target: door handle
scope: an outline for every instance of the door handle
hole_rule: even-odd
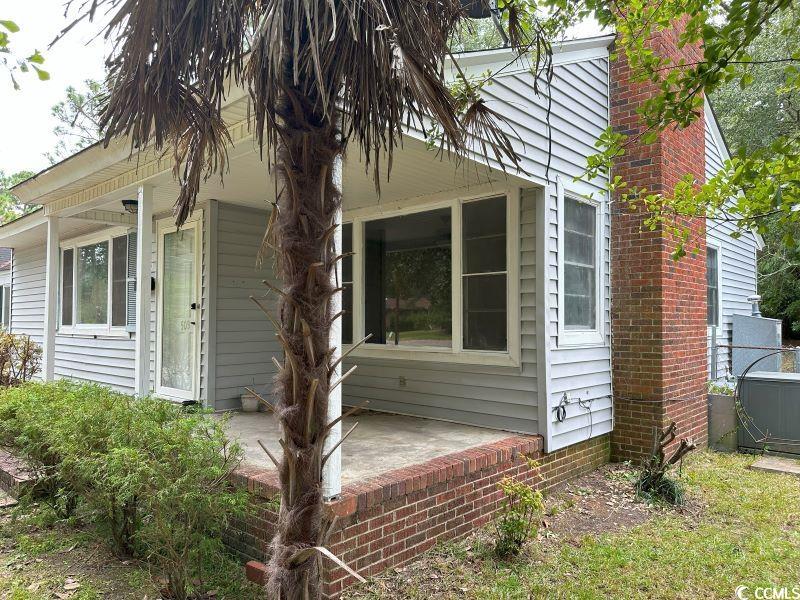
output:
[[[192,310],[196,310],[198,307],[197,303],[196,302],[192,302],[190,306],[191,311]]]

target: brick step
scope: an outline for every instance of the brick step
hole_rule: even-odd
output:
[[[36,479],[34,474],[26,463],[21,459],[4,449],[0,449],[0,489],[12,497],[17,498],[34,484]]]

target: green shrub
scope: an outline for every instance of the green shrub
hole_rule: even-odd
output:
[[[36,470],[42,481],[35,489],[64,514],[79,506],[118,553],[138,556],[152,563],[167,579],[170,598],[185,599],[201,565],[207,563],[207,555],[218,551],[219,543],[214,541],[230,515],[244,511],[245,493],[232,491],[227,478],[241,459],[241,449],[226,438],[223,422],[202,411],[186,409],[168,401],[153,398],[137,399],[94,384],[78,384],[63,380],[56,383],[29,383],[0,393],[0,442],[16,449]]]
[[[544,510],[542,493],[529,485],[510,477],[506,477],[498,484],[505,496],[500,515],[495,523],[496,537],[494,550],[497,556],[504,559],[518,555],[525,543],[538,533],[538,525]]]

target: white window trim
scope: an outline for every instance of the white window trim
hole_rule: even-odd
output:
[[[113,265],[113,238],[128,234],[132,230],[127,227],[113,227],[96,232],[60,242],[60,263],[58,275],[58,297],[59,301],[58,312],[58,335],[63,335],[79,337],[131,337],[131,332],[127,330],[126,326],[111,326],[112,310]],[[108,245],[109,260],[108,269],[108,278],[107,309],[108,323],[104,325],[77,324],[77,287],[76,283],[78,252],[78,248],[106,241]],[[63,296],[63,262],[64,250],[73,249],[73,281],[72,304],[73,311],[72,325],[66,326],[62,325],[62,317],[61,304]]]
[[[365,301],[364,276],[364,224],[368,221],[430,211],[442,208],[451,208],[451,238],[452,348],[418,347],[413,348],[371,344],[363,344],[352,352],[352,356],[363,358],[379,358],[517,367],[520,363],[519,233],[520,229],[519,214],[520,192],[518,188],[503,188],[469,195],[445,194],[446,199],[433,201],[422,204],[415,199],[393,204],[391,209],[379,205],[358,209],[343,215],[343,223],[351,223],[353,227],[353,289],[353,339],[356,343],[365,337],[364,306]],[[462,245],[462,204],[498,196],[506,196],[507,308],[507,351],[472,350],[463,348]],[[353,346],[344,343],[345,351]]]
[[[604,332],[605,319],[603,297],[604,267],[603,256],[604,239],[603,234],[604,212],[604,202],[593,198],[587,198],[585,194],[572,190],[566,190],[561,178],[557,182],[558,256],[558,348],[605,346],[606,342]],[[564,270],[565,265],[564,256],[564,244],[565,238],[564,229],[565,197],[590,205],[595,208],[596,214],[596,235],[595,262],[596,266],[595,291],[596,327],[590,330],[567,330],[565,325]]]
[[[715,329],[716,329],[718,339],[722,332],[723,328],[723,317],[722,294],[722,264],[723,250],[720,244],[707,242],[707,247],[716,250],[717,254],[716,258],[717,266],[717,281],[718,303],[717,320],[718,324],[715,326],[707,323],[707,331],[710,336]]]

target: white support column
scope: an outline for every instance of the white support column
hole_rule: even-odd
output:
[[[327,460],[323,472],[323,498],[329,499],[339,495],[341,491],[341,455],[342,449],[340,445]],[[327,423],[331,423],[342,415],[342,395],[343,383],[335,388],[329,395],[328,404]],[[333,363],[340,358],[342,350],[342,317],[334,320],[331,326],[329,341],[334,350],[330,359]],[[339,255],[342,251],[342,208],[336,214],[335,220],[337,227],[334,235],[335,253]],[[342,424],[340,420],[330,431],[325,446],[324,454],[341,439],[342,431]],[[333,177],[333,183],[342,193],[342,161],[340,156],[334,164]],[[338,314],[342,307],[342,295],[339,291],[331,299],[331,314]],[[342,260],[336,262],[335,274],[332,278],[332,284],[336,287],[341,287],[342,275]],[[339,363],[331,379],[335,383],[341,376],[343,371]]]
[[[153,195],[151,186],[143,185],[138,190],[136,269],[136,326],[135,349],[135,394],[141,397],[148,395],[150,391],[150,331],[151,271],[153,231],[152,212]]]
[[[47,227],[45,285],[45,309],[43,331],[42,377],[45,382],[54,380],[55,352],[55,337],[58,319],[59,255],[59,217],[51,214],[47,219]]]

